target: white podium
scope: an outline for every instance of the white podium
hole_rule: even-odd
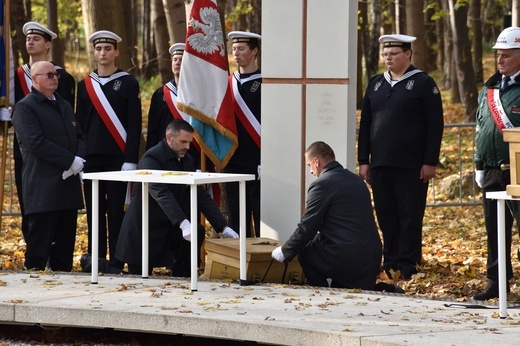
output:
[[[505,200],[513,200],[520,201],[520,198],[516,198],[509,195],[504,191],[498,191],[494,192],[486,192],[486,198],[497,200],[497,227],[498,235],[497,233],[498,245],[498,265],[499,287],[499,304],[500,318],[507,318],[507,283],[506,264],[505,224],[505,213],[506,211]]]
[[[99,234],[99,181],[142,182],[142,278],[148,278],[148,236],[149,232],[148,225],[148,183],[180,184],[190,185],[191,221],[191,290],[196,292],[198,279],[197,266],[197,216],[198,212],[197,203],[197,185],[213,183],[234,182],[239,182],[240,216],[240,279],[246,281],[246,248],[245,207],[245,182],[256,179],[254,175],[246,174],[213,173],[205,172],[192,172],[149,170],[134,170],[130,171],[118,171],[91,173],[83,173],[83,179],[92,180],[92,258],[91,283],[97,284],[98,278],[98,260],[99,248],[93,244],[98,244]]]

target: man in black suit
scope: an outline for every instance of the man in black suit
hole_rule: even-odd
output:
[[[318,177],[309,187],[305,213],[293,234],[284,245],[273,250],[272,257],[279,262],[290,261],[297,255],[308,284],[314,286],[376,290],[376,282],[382,258],[382,246],[376,226],[368,188],[360,177],[344,168],[335,159],[335,155],[330,146],[323,142],[315,142],[306,149],[305,160],[312,174]]]
[[[173,276],[185,277],[190,276],[190,251],[191,225],[188,218],[190,214],[190,189],[189,185],[150,183],[149,188],[149,241],[150,267],[171,267]],[[153,147],[146,151],[138,165],[138,169],[195,172],[194,160],[187,152],[193,139],[194,130],[190,124],[183,120],[175,119],[166,127],[166,137]],[[133,274],[141,274],[142,250],[142,190],[139,183],[134,187],[130,204],[123,221],[116,249],[116,259],[128,263],[128,271]],[[238,234],[227,226],[227,222],[215,202],[202,186],[198,186],[197,197],[198,210],[203,213],[217,233],[221,233],[224,238],[238,238]],[[204,227],[198,224],[198,248],[200,249],[205,236]]]

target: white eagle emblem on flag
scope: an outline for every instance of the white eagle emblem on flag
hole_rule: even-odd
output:
[[[220,17],[216,9],[207,7],[205,7],[200,9],[199,16],[200,14],[201,22],[193,18],[188,21],[188,26],[193,28],[196,31],[202,30],[203,33],[195,33],[188,37],[188,41],[195,51],[205,54],[212,54],[216,51],[220,50],[220,55],[224,57],[225,51],[222,28],[221,26]]]

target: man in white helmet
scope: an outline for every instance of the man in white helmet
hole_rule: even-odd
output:
[[[498,70],[485,84],[478,97],[479,105],[476,116],[477,128],[475,162],[475,180],[482,189],[484,194],[493,191],[503,191],[510,182],[510,170],[501,170],[501,165],[510,163],[508,143],[504,142],[502,132],[504,128],[520,127],[520,27],[511,27],[502,31],[493,47],[496,51]],[[497,205],[495,200],[484,199],[485,224],[488,240],[487,276],[489,281],[486,289],[472,298],[476,300],[486,300],[498,297],[498,255],[497,232]],[[520,202],[506,201],[511,212],[506,214],[506,240],[507,280],[513,278],[511,260],[511,243],[513,218],[520,221]],[[506,289],[509,293],[509,284]]]

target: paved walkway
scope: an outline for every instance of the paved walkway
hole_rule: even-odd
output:
[[[266,285],[242,286],[233,283],[199,280],[197,292],[190,291],[190,282],[184,279],[157,277],[146,279],[130,276],[99,276],[99,284],[90,284],[90,275],[78,273],[58,273],[0,272],[0,323],[99,328],[110,328],[143,332],[181,334],[204,337],[217,337],[233,340],[256,341],[260,343],[291,345],[518,345],[520,341],[520,309],[509,308],[509,318],[499,319],[497,306],[490,305],[475,309],[445,306],[447,302],[397,295],[390,295],[344,290],[270,284]]]

